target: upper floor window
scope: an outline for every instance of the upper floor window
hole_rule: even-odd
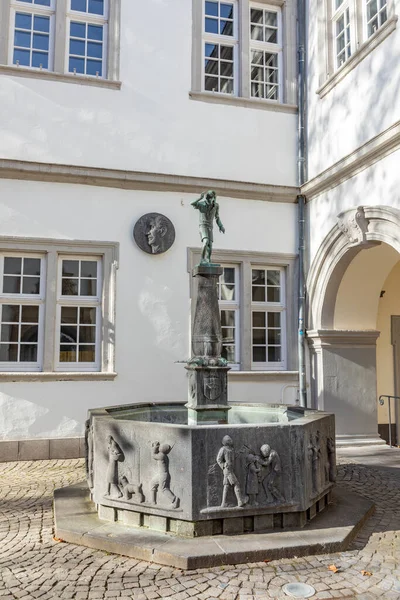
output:
[[[372,35],[380,27],[387,21],[388,15],[387,4],[387,0],[366,0],[366,19],[367,33],[368,37]]]
[[[292,52],[294,44],[283,47],[283,38],[294,40],[296,36],[295,21],[291,0],[284,1],[278,6],[276,2],[271,2],[244,0],[227,1],[217,0],[193,0],[194,15],[193,66],[193,92],[202,92],[206,94],[219,94],[221,98],[230,96],[268,101],[278,104],[294,104],[296,74],[295,57]]]
[[[334,36],[334,47],[336,68],[339,68],[351,56],[352,50],[351,20],[350,15],[350,0],[334,0],[335,6],[335,10],[333,18]]]
[[[117,80],[119,76],[118,58],[118,48],[119,44],[117,23],[120,17],[120,0],[58,0],[2,0],[0,19],[0,37],[8,39],[8,44],[0,44],[0,63],[11,65],[32,71],[53,72],[63,76],[69,74],[87,78]],[[8,45],[8,54],[4,52]]]

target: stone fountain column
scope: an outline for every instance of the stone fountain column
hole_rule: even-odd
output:
[[[222,336],[217,289],[218,280],[223,271],[222,266],[211,263],[203,263],[193,268],[193,276],[197,278],[198,287],[196,307],[192,332],[192,357],[185,367],[188,371],[189,379],[188,404],[189,424],[227,424],[227,413],[230,408],[228,405],[227,374],[230,369],[227,365],[226,360],[221,357],[222,345]]]

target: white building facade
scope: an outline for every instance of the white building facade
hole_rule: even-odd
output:
[[[215,233],[215,259],[224,264],[224,282],[220,290],[225,354],[233,364],[229,379],[231,401],[295,402],[297,398],[297,195],[296,18],[294,2],[207,1],[135,2],[128,0],[8,0],[1,2],[0,61],[1,92],[0,189],[0,309],[0,451],[2,460],[80,456],[83,451],[84,424],[88,408],[134,402],[165,402],[187,399],[187,382],[183,362],[190,356],[190,328],[194,295],[190,270],[198,258],[200,245],[196,213],[189,204],[205,190],[215,189],[226,234]],[[175,242],[166,253],[143,252],[133,241],[134,224],[146,213],[164,214],[175,227]]]

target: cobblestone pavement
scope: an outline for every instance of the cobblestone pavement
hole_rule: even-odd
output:
[[[83,460],[62,460],[9,463],[0,463],[0,600],[69,599],[107,599],[120,598],[138,600],[183,600],[191,598],[203,600],[238,600],[289,599],[282,591],[282,586],[289,582],[307,582],[316,589],[313,599],[338,598],[356,598],[360,600],[369,600],[379,597],[385,600],[400,599],[400,468],[386,466],[383,459],[380,465],[359,464],[346,457],[339,466],[339,479],[342,485],[375,501],[377,510],[348,551],[343,553],[190,571],[184,571],[138,561],[53,540],[52,492],[54,488],[77,482],[84,477]],[[335,573],[327,568],[334,564],[339,570]]]

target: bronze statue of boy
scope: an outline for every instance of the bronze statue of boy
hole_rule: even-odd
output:
[[[210,190],[201,194],[200,198],[192,202],[191,204],[194,208],[199,210],[200,216],[200,225],[199,223],[200,236],[203,244],[202,253],[201,264],[207,263],[211,263],[211,257],[213,241],[213,221],[215,220],[219,228],[220,232],[225,233],[225,229],[219,217],[219,205],[216,200],[216,194],[214,190]]]

